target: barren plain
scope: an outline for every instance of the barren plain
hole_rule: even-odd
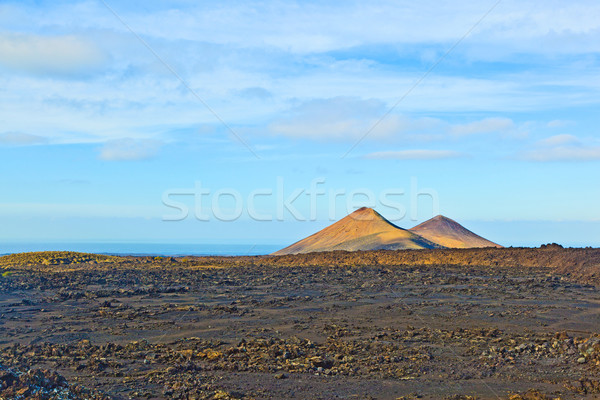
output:
[[[539,249],[412,250],[394,251],[341,252],[281,256],[237,257],[115,257],[75,253],[32,253],[0,257],[0,398],[5,399],[507,399],[594,399],[600,394],[600,249],[563,249],[555,245]]]

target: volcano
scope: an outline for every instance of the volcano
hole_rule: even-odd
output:
[[[471,248],[494,247],[500,248],[501,246],[482,237],[465,228],[455,221],[441,215],[437,216],[414,227],[410,231],[432,242],[444,247],[451,248]]]
[[[355,211],[342,219],[318,232],[272,254],[279,255],[318,252],[338,250],[354,251],[359,250],[376,250],[387,249],[391,250],[404,249],[427,249],[444,247],[408,230],[403,229],[393,224],[371,208],[364,207]]]

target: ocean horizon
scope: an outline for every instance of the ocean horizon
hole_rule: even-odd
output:
[[[112,255],[159,256],[233,256],[256,255],[266,255],[285,247],[285,245],[253,244],[189,244],[167,243],[136,243],[84,242],[13,242],[11,243],[0,243],[0,255],[5,255],[17,253],[41,251],[70,251]]]

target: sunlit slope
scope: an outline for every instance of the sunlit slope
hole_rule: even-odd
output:
[[[472,232],[453,220],[441,215],[439,215],[414,227],[410,231],[432,242],[445,247],[452,248],[472,248],[495,247],[503,247],[482,237]]]
[[[397,249],[426,249],[443,247],[431,242],[410,231],[398,227],[388,221],[378,213],[370,208],[363,207],[335,223],[312,235],[274,253],[276,255],[317,252],[340,250],[354,251],[359,250]]]

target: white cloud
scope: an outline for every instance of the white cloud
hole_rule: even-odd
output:
[[[571,124],[571,122],[570,121],[560,120],[552,120],[547,123],[547,127],[552,128],[560,128],[565,127]]]
[[[445,159],[457,158],[464,157],[464,154],[458,152],[447,150],[436,150],[416,149],[411,150],[391,151],[376,152],[367,154],[364,158],[373,159],[388,159],[411,160],[422,160]]]
[[[545,162],[558,161],[589,161],[600,160],[600,146],[589,147],[573,146],[561,146],[550,148],[533,150],[522,155],[522,158],[529,161]]]
[[[520,158],[526,160],[540,162],[565,161],[589,161],[600,160],[600,148],[597,141],[591,140],[584,141],[573,135],[566,134],[552,136],[538,141],[532,150],[522,153]]]
[[[580,143],[579,139],[575,136],[568,134],[562,134],[558,135],[555,135],[541,140],[537,143],[542,146],[556,146],[570,144],[576,144]]]
[[[465,2],[436,1],[410,4],[383,0],[376,7],[344,2],[313,3],[300,7],[295,2],[262,2],[150,4],[142,9],[124,3],[113,5],[120,16],[160,54],[222,119],[236,129],[250,129],[296,138],[356,140],[367,132],[429,66],[487,10],[488,5]],[[150,139],[167,130],[204,124],[219,126],[219,121],[140,43],[101,3],[83,2],[75,5],[29,6],[17,4],[0,6],[0,24],[5,32],[31,30],[29,34],[0,34],[0,67],[34,74],[0,74],[0,100],[4,103],[0,113],[3,129],[47,136],[52,143],[102,142],[120,137],[125,130],[131,138]],[[396,137],[413,140],[442,140],[451,128],[456,137],[489,132],[518,131],[508,118],[488,119],[452,127],[441,119],[417,117],[431,113],[474,113],[523,112],[598,103],[600,84],[594,74],[595,61],[558,57],[561,69],[528,64],[530,52],[558,53],[556,46],[539,46],[539,39],[553,35],[562,48],[572,48],[581,41],[600,50],[600,21],[590,16],[600,5],[593,2],[541,3],[505,0],[452,54],[402,101],[394,114],[387,116],[368,137],[379,140]],[[510,68],[470,65],[465,57],[470,61],[480,59],[484,51],[509,61]],[[103,74],[76,82],[40,79],[40,75],[81,75],[102,67]],[[465,73],[440,75],[444,67],[464,62]],[[335,104],[335,98],[355,99],[357,104]],[[317,111],[320,101],[330,115]],[[292,100],[300,105],[285,112]],[[31,118],[31,109],[36,109],[36,118]],[[519,50],[519,59],[510,55]],[[358,112],[344,111],[352,107]],[[359,111],[366,106],[369,113]]]
[[[383,0],[375,5],[342,1],[314,2],[300,5],[296,2],[267,1],[261,2],[168,2],[149,4],[143,8],[118,2],[111,6],[139,35],[162,40],[197,41],[231,45],[237,48],[268,48],[302,55],[376,44],[441,44],[448,47],[457,40],[489,10],[491,3],[434,0],[412,3]],[[594,0],[582,0],[571,2],[532,0],[504,0],[453,53],[469,51],[471,57],[477,59],[489,57],[502,58],[525,54],[588,53],[600,50],[599,31],[600,4]],[[37,26],[43,29],[88,29],[127,32],[127,28],[121,25],[100,2],[66,3],[49,7],[20,5],[5,6],[0,15],[0,25],[8,29],[22,29],[24,19],[31,26]]]
[[[39,144],[46,143],[47,139],[43,137],[36,135],[29,134],[20,132],[5,132],[0,134],[0,145],[4,145],[23,146]]]
[[[390,1],[379,1],[376,6],[359,3],[338,2],[312,3],[300,6],[295,2],[267,2],[201,3],[187,8],[155,9],[140,15],[119,7],[119,11],[137,31],[150,36],[195,40],[209,38],[216,43],[231,43],[243,47],[268,46],[298,54],[330,51],[377,43],[389,44],[436,43],[448,44],[457,40],[490,9],[491,4],[483,3],[432,0],[413,3]],[[572,2],[530,0],[526,1],[504,0],[500,6],[495,8],[466,40],[467,44],[473,42],[481,44],[479,51],[487,55],[498,53],[504,56],[511,50],[516,53],[532,52],[541,53],[571,52],[598,50],[600,46],[596,41],[600,23],[596,17],[600,12],[598,3],[591,0]],[[552,42],[555,46],[540,46],[540,41]]]
[[[505,136],[520,137],[527,134],[525,124],[518,126],[510,118],[492,117],[460,124],[453,124],[439,118],[427,117],[415,117],[399,114],[383,101],[378,99],[365,100],[353,97],[341,97],[315,99],[301,103],[286,112],[281,112],[284,116],[269,124],[269,130],[276,135],[315,140],[335,140],[355,141],[361,139],[368,139],[378,141],[400,140],[409,141],[430,141],[457,140],[468,136],[480,134],[501,134]]]
[[[291,137],[327,140],[336,139],[356,139],[366,134],[378,121],[385,112],[385,104],[379,100],[372,99],[366,100],[348,97],[338,97],[329,99],[315,99],[303,103],[289,111],[287,116],[273,123],[269,127],[270,131],[277,135],[281,135]],[[369,137],[387,137],[399,127],[394,118],[387,118],[382,120],[376,128],[370,133]]]
[[[148,159],[154,157],[158,152],[162,143],[160,141],[147,139],[137,139],[126,138],[122,139],[112,140],[106,143],[100,150],[100,159],[110,161],[128,161]]]
[[[59,75],[63,76],[78,75],[88,75],[96,70],[107,61],[107,57],[93,42],[73,35],[57,36],[44,36],[28,34],[0,34],[0,65],[13,71],[44,75]]]
[[[464,136],[469,135],[502,132],[507,132],[515,128],[514,122],[508,118],[487,118],[485,119],[464,124],[455,125],[450,129],[450,133],[457,136]]]

